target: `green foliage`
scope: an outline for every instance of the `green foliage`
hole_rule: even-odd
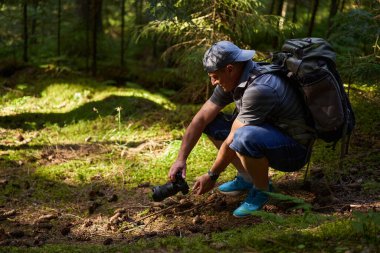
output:
[[[380,84],[380,79],[378,73],[380,72],[379,49],[380,22],[374,15],[364,10],[357,9],[336,16],[334,20],[334,25],[329,39],[338,53],[338,62],[340,72],[346,81],[367,83],[370,82],[373,84]]]
[[[375,236],[373,235],[378,235],[380,231],[380,213],[371,211],[367,213],[354,212],[354,217],[352,223],[353,232],[357,235],[371,241],[375,242],[379,242],[380,240],[379,236]]]
[[[268,196],[269,195],[273,198],[282,202],[294,204],[291,208],[292,209],[303,209],[306,213],[310,213],[312,208],[312,205],[306,202],[305,201],[305,200],[287,195],[282,194],[278,193],[268,192]]]
[[[249,45],[258,45],[261,38],[266,34],[277,34],[278,30],[273,28],[277,22],[277,18],[273,16],[265,16],[259,13],[261,5],[260,1],[233,1],[229,0],[217,1],[205,1],[201,0],[193,2],[185,1],[151,1],[151,12],[155,19],[145,26],[142,32],[141,36],[150,36],[155,39],[158,38],[167,44],[166,49],[163,54],[163,58],[174,63],[179,72],[185,76],[186,87],[182,98],[186,98],[193,94],[189,102],[202,101],[207,94],[206,75],[198,75],[203,72],[201,61],[204,51],[213,43],[219,40],[230,40],[242,47],[249,47]]]

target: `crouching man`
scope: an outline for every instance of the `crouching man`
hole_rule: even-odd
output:
[[[197,194],[203,194],[213,189],[219,176],[231,162],[238,171],[236,178],[219,186],[219,191],[224,194],[231,195],[247,192],[247,197],[232,214],[237,217],[244,217],[262,208],[269,199],[267,192],[273,191],[268,176],[269,167],[282,171],[289,172],[298,170],[304,166],[307,160],[308,153],[307,146],[311,138],[301,126],[306,124],[306,112],[302,105],[301,99],[291,85],[283,78],[275,74],[263,74],[253,79],[258,64],[252,60],[256,51],[241,49],[229,41],[221,41],[211,46],[204,54],[203,62],[204,68],[210,78],[212,84],[215,88],[212,95],[196,114],[185,132],[177,159],[170,168],[169,175],[170,179],[174,181],[176,172],[182,171],[182,177],[186,176],[186,160],[199,139],[202,133],[206,133],[219,150],[216,158],[211,168],[205,174],[198,177],[192,190]],[[235,115],[226,115],[220,111],[229,103],[235,103],[237,109]]]

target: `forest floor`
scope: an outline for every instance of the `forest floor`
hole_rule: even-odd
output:
[[[115,87],[105,82],[79,77],[80,80],[56,78],[37,72],[41,76],[24,84],[27,73],[2,79],[0,113],[0,243],[6,251],[28,249],[38,250],[46,245],[87,245],[103,247],[117,246],[106,251],[117,251],[140,244],[139,251],[150,252],[152,247],[156,247],[155,251],[191,251],[196,247],[205,247],[210,251],[239,251],[229,238],[242,241],[241,249],[252,252],[271,252],[288,251],[299,252],[320,251],[323,247],[328,252],[375,252],[380,249],[378,245],[380,198],[380,102],[377,90],[354,87],[350,93],[357,116],[358,126],[351,139],[349,155],[344,159],[343,171],[338,171],[339,152],[325,147],[325,143],[317,143],[313,156],[308,177],[304,182],[305,169],[292,173],[270,171],[276,194],[258,215],[240,219],[233,217],[232,212],[246,196],[227,197],[215,190],[202,196],[180,193],[161,202],[153,202],[151,196],[153,186],[165,184],[167,171],[176,154],[184,128],[200,105],[174,105],[164,96],[146,91],[131,83],[129,87]],[[191,188],[195,178],[205,172],[216,154],[210,142],[203,136],[189,163],[188,182]],[[338,236],[330,242],[325,242],[336,233],[321,229],[323,235],[319,239],[301,238],[307,229],[315,229],[327,222],[359,221],[363,229],[353,227],[344,232],[350,235],[346,243]],[[252,228],[259,229],[261,225],[273,230],[273,235],[262,235],[262,244],[253,245],[240,237]],[[233,168],[228,168],[217,184],[233,179],[235,173]],[[170,238],[189,238],[189,244],[181,245]],[[288,237],[275,236],[287,230]],[[157,247],[158,238],[167,238]],[[262,249],[271,246],[273,251]]]

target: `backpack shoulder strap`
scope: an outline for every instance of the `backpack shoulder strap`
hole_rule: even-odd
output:
[[[277,73],[281,73],[282,71],[282,70],[281,66],[274,64],[269,64],[265,62],[258,62],[259,66],[259,67],[252,69],[250,73],[251,73],[250,81],[252,81],[260,76],[264,74]]]

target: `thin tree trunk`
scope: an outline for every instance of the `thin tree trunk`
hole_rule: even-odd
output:
[[[332,19],[334,18],[338,11],[339,4],[339,0],[331,0],[330,10],[328,20],[328,28],[330,29],[333,24],[333,23]]]
[[[86,28],[85,31],[86,49],[86,73],[89,73],[90,57],[90,0],[86,0],[86,3],[85,10],[84,10],[86,18],[84,19]]]
[[[280,0],[278,1],[277,2],[277,6],[276,15],[280,17],[281,20],[281,18],[284,2],[284,0]],[[277,48],[279,43],[279,39],[278,35],[274,37],[272,41],[272,46],[273,48]],[[277,24],[277,29],[279,33],[280,31],[280,26],[281,22],[280,20]]]
[[[33,0],[32,3],[33,11],[33,15],[31,17],[31,23],[30,40],[30,44],[35,44],[37,42],[36,37],[37,18],[38,4],[38,0]]]
[[[143,17],[142,13],[143,5],[143,0],[135,0],[134,4],[135,6],[135,16],[136,16],[135,20],[135,24],[137,25],[141,25],[143,22],[143,18],[141,17]]]
[[[311,37],[312,35],[312,34],[314,27],[315,19],[319,3],[319,0],[314,0],[313,8],[312,13],[311,19],[309,25],[308,35],[306,36]]]
[[[24,0],[23,3],[23,40],[24,44],[23,45],[23,60],[24,62],[28,62],[28,21],[27,8],[28,10],[27,4],[27,0]]]
[[[288,4],[286,0],[284,0],[282,6],[281,14],[281,18],[279,24],[279,30],[283,30],[283,26],[285,21],[287,10],[287,4]]]
[[[101,13],[102,7],[102,0],[92,0],[92,51],[92,66],[91,68],[92,76],[96,76],[97,70],[97,44],[98,34],[101,33],[103,28],[102,23],[102,17]]]
[[[294,0],[293,11],[292,19],[292,23],[296,23],[297,21],[297,10],[298,0]]]
[[[96,76],[97,68],[97,36],[98,31],[97,27],[98,15],[98,8],[97,3],[98,5],[98,0],[92,0],[92,24],[92,63],[91,70],[92,76]]]
[[[340,12],[343,12],[344,11],[345,3],[347,1],[343,0],[342,1],[340,9]]]
[[[60,57],[61,53],[61,0],[58,0],[57,17],[57,56]]]
[[[125,0],[121,0],[121,42],[120,57],[120,63],[121,67],[124,67],[124,57],[125,51],[124,46],[125,42],[124,38],[125,20]]]
[[[269,11],[269,15],[272,15],[274,13],[276,2],[276,0],[272,0]]]
[[[281,16],[282,11],[284,3],[284,0],[279,0],[278,3],[276,14],[276,15]]]

